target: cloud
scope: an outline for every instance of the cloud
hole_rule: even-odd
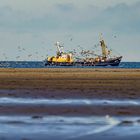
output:
[[[37,31],[63,30],[73,30],[80,29],[81,25],[86,21],[88,21],[91,17],[91,12],[92,14],[92,18],[96,16],[96,12],[100,11],[99,10],[97,7],[91,6],[85,7],[84,9],[80,9],[74,6],[73,4],[68,3],[66,4],[55,4],[52,9],[41,16],[39,15],[33,16],[31,12],[31,14],[27,14],[26,12],[13,10],[12,8],[8,7],[4,7],[0,8],[0,29],[2,30],[17,31],[26,32],[35,30]]]
[[[74,4],[70,3],[56,4],[48,11],[41,16],[39,15],[33,16],[33,14],[28,14],[25,12],[11,9],[13,8],[7,7],[1,7],[0,10],[0,28],[1,30],[5,29],[6,30],[29,31],[38,30],[36,31],[55,30],[96,30],[101,29],[115,30],[123,32],[136,32],[140,31],[140,19],[139,15],[140,11],[140,2],[137,3],[132,5],[128,5],[124,3],[121,3],[116,5],[112,7],[107,7],[106,9],[102,9],[95,6],[89,6],[89,5],[83,8],[77,8]]]
[[[37,12],[37,8],[39,11],[43,11],[45,10],[43,9],[47,7],[47,9],[45,9],[46,10],[54,5],[58,3],[59,4],[64,4],[71,3],[77,7],[82,8],[89,5],[93,5],[99,7],[103,7],[107,8],[109,6],[113,6],[118,4],[121,3],[129,4],[130,5],[135,3],[139,1],[140,0],[81,0],[83,1],[79,0],[38,0],[40,1],[36,0],[37,1],[33,0],[1,0],[0,6],[8,6],[15,10],[19,10],[32,11]]]
[[[108,28],[112,28],[112,30],[117,30],[119,31],[129,33],[127,32],[132,32],[137,33],[135,32],[140,32],[140,26],[138,26],[140,23],[140,15],[139,17],[140,9],[140,2],[137,3],[133,5],[129,6],[128,5],[123,3],[116,5],[117,6],[107,8],[105,11],[103,11],[102,15],[97,18],[97,22],[102,21],[103,21],[103,26],[107,26]]]
[[[74,10],[75,7],[73,7],[75,6],[71,3],[67,4],[57,4],[54,6],[60,10],[60,11],[65,12],[72,12],[70,11]]]
[[[74,0],[68,1],[65,0],[59,1],[58,0],[49,2],[45,0],[40,0],[40,3],[31,0],[27,1],[11,0],[12,1],[6,0],[0,4],[0,35],[3,48],[6,48],[7,53],[10,47],[17,46],[17,41],[19,36],[21,36],[23,44],[26,46],[30,46],[30,50],[34,50],[34,46],[40,45],[41,38],[47,39],[49,46],[57,39],[65,41],[65,45],[69,43],[67,39],[64,39],[65,35],[72,34],[72,36],[76,36],[76,39],[72,41],[77,45],[79,42],[88,48],[93,41],[93,39],[101,32],[105,33],[107,37],[107,42],[109,42],[111,46],[117,46],[118,51],[121,50],[123,54],[121,55],[128,56],[124,59],[128,60],[131,58],[127,57],[132,55],[133,50],[140,50],[138,47],[139,41],[138,37],[140,33],[140,15],[139,17],[140,9],[140,2],[133,3],[137,1],[123,0],[110,0],[112,1],[111,5],[109,0],[105,4],[105,0],[101,1],[91,0],[83,1],[79,0],[75,1]],[[111,40],[108,35],[115,33],[120,36],[120,41],[116,42]],[[140,61],[139,54],[136,51],[136,59]],[[8,42],[7,41],[12,34],[12,40]],[[14,50],[12,55],[9,51],[9,56],[11,55],[11,59],[14,55]],[[126,49],[122,50],[121,46],[126,46]],[[98,42],[98,37],[94,40]],[[135,57],[132,58],[135,60]],[[33,5],[31,4],[36,3]],[[101,5],[106,4],[103,6]]]

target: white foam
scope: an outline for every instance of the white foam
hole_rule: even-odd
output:
[[[140,100],[130,100],[126,99],[120,100],[111,99],[113,100],[103,99],[49,99],[41,98],[43,99],[37,98],[13,98],[5,97],[1,97],[0,100],[0,104],[16,104],[21,105],[19,104],[24,105],[22,104],[27,105],[25,104],[30,105],[90,105],[107,106],[140,106]]]

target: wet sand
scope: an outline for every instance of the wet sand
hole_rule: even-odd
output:
[[[140,69],[84,69],[66,69],[62,68],[64,69],[0,69],[0,96],[31,96],[51,98],[72,98],[70,97],[79,98],[83,98],[81,97],[88,98],[94,97],[103,98],[140,98]]]
[[[61,115],[78,116],[90,116],[88,115],[97,116],[104,116],[108,115],[113,116],[115,115],[120,116],[140,116],[140,107],[125,107],[107,106],[103,107],[93,106],[95,107],[89,106],[15,106],[17,105],[13,106],[12,105],[8,106],[1,106],[0,109],[0,115],[28,115],[32,116],[37,115],[37,116],[52,115],[57,115],[57,116]]]
[[[80,100],[82,99],[87,100],[91,99],[98,100],[103,100],[103,99],[112,101],[117,100],[119,101],[128,100],[128,104],[129,104],[129,100],[140,102],[140,69],[88,69],[74,68],[76,69],[65,68],[59,69],[55,68],[51,69],[47,68],[45,69],[0,69],[0,102],[3,98],[20,99],[18,98],[27,99],[32,99],[34,100],[39,99],[60,100],[65,99],[70,100],[75,99]],[[5,103],[4,104],[0,103],[0,116],[28,116],[33,119],[39,119],[49,115],[60,116],[65,116],[69,117],[76,116],[78,117],[83,116],[87,117],[87,121],[89,116],[106,116],[106,115],[118,117],[122,116],[125,117],[131,117],[140,116],[140,106],[134,103],[131,107],[131,105],[109,105],[106,101],[103,105],[99,104],[97,105],[85,103],[80,105],[72,104],[42,104],[20,104],[7,102],[4,99]],[[116,126],[117,130],[109,130],[109,132],[94,136],[94,138],[104,139],[111,139],[115,136],[110,135],[116,133],[118,128]],[[80,139],[92,139],[93,134],[88,135],[80,137]],[[45,139],[47,134],[43,134],[38,135],[41,139]],[[0,138],[5,138],[6,134],[5,136],[0,130]],[[139,131],[135,136],[136,140],[140,138]],[[35,139],[29,133],[28,139]],[[123,136],[114,138],[117,139],[123,139]],[[29,124],[25,127],[29,128],[31,126]],[[35,126],[39,129],[40,124]],[[14,139],[16,139],[16,135],[13,135]],[[57,135],[53,139],[58,139]],[[0,126],[4,127],[3,126],[0,121]],[[126,120],[126,124],[130,124]],[[82,132],[84,129],[78,130]],[[137,127],[140,128],[139,124]],[[128,131],[123,133],[128,133]],[[61,138],[64,136],[63,134]],[[52,137],[48,137],[48,139]],[[127,136],[124,138],[128,138]]]
[[[51,69],[0,69],[0,98],[4,97],[29,98],[65,99],[125,99],[140,99],[140,69],[80,69],[72,69],[68,68],[56,69],[58,68]],[[38,105],[37,109],[32,109],[35,107],[27,107],[29,106],[24,107],[4,106],[0,105],[0,114],[6,113],[7,114],[11,112],[12,109],[13,114],[27,113],[42,113],[46,111],[49,114],[61,115],[65,114],[79,114],[102,115],[106,114],[115,115],[140,115],[139,107],[124,107],[126,108],[115,106],[111,107],[99,107],[87,106],[80,108],[76,106],[71,107],[67,106],[54,107],[54,105],[39,107]]]

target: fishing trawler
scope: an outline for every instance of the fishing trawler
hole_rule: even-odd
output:
[[[72,52],[68,53],[64,52],[63,47],[59,42],[56,42],[56,46],[57,50],[56,56],[48,57],[45,61],[45,65],[48,66],[109,66],[107,65],[114,66],[118,66],[120,63],[122,59],[122,56],[116,56],[112,57],[111,54],[111,50],[108,50],[108,49],[103,39],[104,38],[100,39],[100,45],[102,54],[100,55],[97,54],[93,51],[87,50],[83,50],[80,52],[81,56],[77,57],[77,54]]]

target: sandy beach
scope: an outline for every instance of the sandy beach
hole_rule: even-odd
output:
[[[21,98],[36,98],[59,99],[117,99],[140,99],[140,69],[77,69],[62,68],[62,69],[57,68],[51,69],[0,69],[0,97]],[[53,114],[57,115],[70,114],[87,114],[102,115],[106,114],[115,115],[127,115],[133,114],[138,115],[140,114],[139,107],[122,107],[118,106],[114,107],[101,107],[91,106],[93,107],[87,105],[82,108],[76,106],[76,105],[72,107],[61,106],[56,107],[52,106],[39,107],[39,106],[34,109],[31,109],[35,107],[28,107],[0,106],[0,114],[6,113],[7,115],[12,109],[12,114],[17,113],[15,114],[21,113],[23,114],[27,112],[38,113],[44,113],[45,115],[45,110],[47,110],[47,113],[53,115]],[[21,110],[19,109],[24,108]]]
[[[7,126],[6,132],[12,131],[9,128],[12,126],[23,128],[23,122],[28,120],[12,121],[14,120],[3,122],[2,116],[8,116],[11,120],[15,116],[27,116],[31,119],[38,121],[36,122],[25,123],[28,130],[31,126],[28,124],[33,123],[38,130],[38,126],[42,127],[41,133],[38,132],[38,136],[36,138],[31,136],[32,133],[25,138],[30,139],[37,139],[39,135],[40,139],[45,139],[47,134],[42,132],[49,130],[43,127],[45,126],[41,126],[40,121],[47,116],[55,116],[56,118],[60,116],[71,117],[81,117],[85,116],[88,121],[88,117],[93,116],[100,116],[101,118],[106,116],[125,117],[138,117],[140,114],[140,69],[97,69],[65,68],[52,68],[45,68],[47,69],[41,68],[43,69],[0,69],[0,127]],[[111,134],[117,133],[117,129],[120,128],[121,120],[116,128],[116,130],[110,129],[106,133],[104,132],[99,135],[95,135],[92,133],[87,134],[78,136],[73,138],[69,137],[64,137],[63,133],[61,139],[86,139],[92,139],[92,137],[102,139],[104,138],[111,139],[115,136]],[[75,121],[72,126],[76,129],[74,133],[79,133],[78,131],[82,132],[87,125],[86,123],[81,130]],[[63,132],[65,132],[65,128],[63,127],[67,124],[69,128],[70,127],[67,123],[64,125],[66,119],[60,119],[59,123],[63,123],[58,126],[63,128]],[[23,138],[24,134],[21,130],[22,138],[15,133],[11,133],[11,137],[15,139]],[[132,119],[131,122],[124,118],[125,125],[128,126],[133,123]],[[51,139],[57,139],[57,133],[60,134],[60,130],[58,129],[55,137],[49,136],[46,138]],[[5,133],[0,133],[0,138],[11,139],[8,137],[6,137]],[[70,133],[74,128],[70,128],[66,131],[69,132],[66,136],[74,134]],[[139,133],[135,135],[135,139],[140,138]],[[114,138],[117,139],[123,139],[122,135]],[[137,119],[138,125],[140,119]],[[97,125],[99,121],[97,121],[97,124],[95,122],[95,126]],[[44,123],[48,124],[48,122],[42,122]],[[93,122],[89,125],[93,124]],[[55,126],[53,125],[51,128]]]
[[[20,94],[15,92],[10,95],[13,96],[23,96],[28,93],[28,96],[41,96],[49,98],[58,97],[84,97],[88,98],[92,97],[96,97],[103,98],[101,97],[112,98],[139,98],[140,96],[140,92],[139,94],[140,88],[140,69],[85,69],[67,69],[69,68],[63,69],[65,68],[59,69],[53,69],[49,68],[51,69],[0,69],[0,92],[1,92],[0,96],[2,96],[2,92],[8,90],[14,90],[12,91],[20,90]],[[27,92],[22,92],[22,90],[28,91]],[[4,93],[4,96],[9,94]],[[34,90],[35,92],[32,91]]]

